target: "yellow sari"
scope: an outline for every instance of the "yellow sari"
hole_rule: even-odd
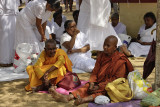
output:
[[[28,73],[29,77],[29,82],[30,82],[25,88],[27,91],[32,90],[31,87],[35,87],[41,85],[42,83],[43,82],[39,79],[44,75],[44,73],[48,70],[53,66],[57,67],[59,69],[56,69],[56,70],[49,73],[48,76],[48,80],[52,79],[53,78],[57,78],[56,81],[57,84],[61,79],[63,79],[64,76],[67,72],[68,71],[72,72],[72,63],[65,52],[61,49],[57,49],[56,52],[55,56],[53,57],[47,57],[45,51],[42,51],[42,52],[39,58],[36,63],[32,66],[33,65],[29,65],[26,69]]]

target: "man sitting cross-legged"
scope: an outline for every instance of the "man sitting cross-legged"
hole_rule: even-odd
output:
[[[75,98],[75,100],[74,104],[77,105],[88,102],[93,101],[94,101],[95,97],[99,95],[104,95],[106,94],[105,87],[108,83],[113,81],[118,78],[127,78],[128,73],[132,71],[133,71],[133,67],[129,60],[128,59],[123,53],[119,53],[117,50],[117,43],[118,41],[116,37],[114,36],[109,36],[105,39],[103,47],[104,49],[104,50],[98,57],[94,68],[90,77],[89,82],[85,84],[86,85],[72,92],[68,95],[63,95],[56,92],[55,89],[57,87],[51,87],[49,90],[55,100],[63,102],[67,102]]]
[[[29,75],[29,81],[30,83],[24,88],[28,91],[30,90],[34,91],[38,91],[42,90],[47,89],[52,85],[56,85],[65,75],[68,72],[72,72],[72,67],[71,69],[72,63],[69,59],[66,53],[61,49],[57,49],[56,46],[56,42],[54,40],[50,39],[45,42],[45,47],[36,63],[32,66],[31,65],[27,67],[27,71]]]

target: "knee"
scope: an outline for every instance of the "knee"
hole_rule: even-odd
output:
[[[29,72],[33,71],[33,67],[34,66],[30,65],[28,67],[27,65],[26,71]]]

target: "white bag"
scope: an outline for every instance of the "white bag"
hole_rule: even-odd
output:
[[[31,62],[31,58],[30,58],[32,51],[32,45],[31,45],[27,43],[20,43],[22,44],[18,44],[18,46],[16,48],[14,60],[14,65],[13,63],[15,70],[14,68],[14,72],[19,73],[25,71],[25,69]]]
[[[133,98],[131,99],[142,99],[146,97],[146,96],[152,92],[153,92],[151,84],[150,85],[147,81],[146,83],[146,80],[142,79],[142,77],[140,73],[140,71],[139,73],[136,69],[136,71],[133,71],[129,73],[128,77],[128,81],[131,89],[133,93]]]
[[[124,34],[118,34],[118,36],[123,44],[124,44],[124,43],[128,45],[129,44],[131,40],[131,36]]]
[[[96,97],[94,101],[96,104],[107,104],[111,101],[110,100],[107,96],[101,95],[100,95]]]

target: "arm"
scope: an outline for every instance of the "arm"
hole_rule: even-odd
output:
[[[71,50],[72,50],[73,47],[75,43],[76,35],[72,37],[70,41],[67,41],[62,44],[66,49]]]
[[[36,25],[38,30],[40,34],[42,39],[41,38],[41,42],[45,41],[46,39],[45,33],[43,28],[41,24],[42,21],[43,20],[36,17]]]
[[[79,10],[82,2],[82,1],[83,0],[79,0]]]
[[[90,44],[86,45],[83,47],[79,49],[70,50],[67,52],[68,54],[77,53],[85,53],[90,50],[90,45],[88,45]]]
[[[140,40],[140,34],[138,34],[137,39],[138,40]]]
[[[46,29],[47,21],[43,23],[42,26],[44,33],[45,34]]]
[[[54,64],[53,65],[50,69],[45,72],[45,73],[49,73],[55,71],[57,69],[58,69],[65,64],[65,60],[64,56],[59,56],[57,62]]]
[[[108,78],[105,82],[102,82],[98,84],[99,88],[99,89],[104,90],[106,85],[110,82],[111,82],[119,78],[125,78],[126,76],[126,66],[124,62],[122,65],[117,68],[119,69],[116,69],[115,73],[112,77]],[[114,70],[113,71],[114,73]]]
[[[40,57],[34,66],[34,70],[36,74],[36,75],[39,79],[43,78],[45,74],[49,73],[57,69],[58,69],[65,64],[65,60],[63,56],[59,56],[57,61],[55,62],[57,63],[46,65],[43,64],[45,59],[46,58]]]
[[[142,45],[151,45],[153,43],[151,42],[143,42],[139,40],[137,42],[141,44]]]
[[[97,59],[95,65],[94,69],[93,70],[90,77],[89,82],[97,82],[97,77],[98,73],[100,70],[101,64],[102,54],[100,54]]]

